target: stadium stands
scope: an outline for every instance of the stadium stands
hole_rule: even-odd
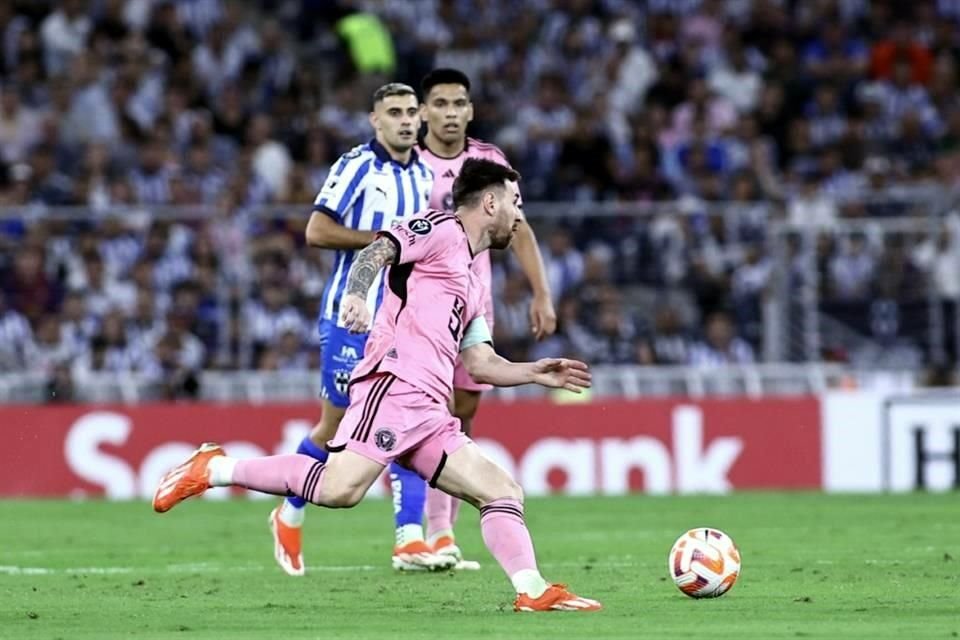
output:
[[[574,352],[597,364],[712,367],[767,362],[839,362],[859,367],[941,372],[954,366],[960,338],[960,230],[953,193],[960,179],[960,46],[956,3],[714,1],[539,0],[527,3],[455,1],[377,2],[365,27],[389,34],[372,53],[353,46],[347,4],[218,0],[0,2],[0,373],[29,372],[36,383],[27,398],[60,400],[104,375],[142,381],[164,397],[215,397],[228,370],[305,373],[317,367],[316,307],[331,256],[304,247],[302,233],[313,198],[336,155],[367,137],[368,94],[386,78],[414,83],[434,65],[456,65],[474,77],[475,134],[500,144],[524,176],[525,206],[541,240],[561,322],[558,336],[535,345],[526,338],[526,289],[506,255],[495,262],[498,346],[508,357]],[[665,388],[711,392],[698,375],[663,369]],[[790,379],[809,390],[808,367]],[[751,373],[730,384],[752,389]]]

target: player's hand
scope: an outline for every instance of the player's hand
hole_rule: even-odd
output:
[[[553,388],[561,388],[572,392],[580,393],[582,389],[591,387],[591,376],[588,365],[580,361],[562,358],[544,358],[532,363],[532,381],[543,386]]]
[[[537,340],[541,340],[545,337],[551,335],[556,331],[557,319],[552,300],[549,295],[536,295],[532,300],[529,311],[529,315],[531,326],[531,332]]]
[[[339,315],[339,325],[347,329],[352,333],[365,333],[369,331],[371,319],[370,313],[367,307],[365,300],[356,294],[347,294],[341,299]]]

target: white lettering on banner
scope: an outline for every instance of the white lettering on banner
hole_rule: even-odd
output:
[[[122,460],[99,451],[100,444],[108,444],[119,446],[126,442],[132,427],[130,419],[122,414],[102,411],[86,414],[75,421],[64,442],[64,455],[67,463],[73,473],[88,482],[103,487],[106,497],[114,499],[133,499],[136,495],[136,480],[132,468]]]
[[[647,493],[655,495],[668,494],[672,489],[672,463],[669,450],[660,440],[649,436],[639,436],[629,439],[604,438],[601,442],[601,490],[603,494],[616,495],[628,493],[630,489],[629,482],[631,470],[637,469],[642,470],[644,477],[644,488]]]
[[[714,439],[706,449],[703,448],[703,414],[700,408],[693,406],[678,406],[672,412],[673,443],[676,461],[677,475],[676,489],[682,493],[702,492],[709,493],[724,493],[733,489],[728,477],[730,469],[743,448],[742,439],[733,437],[719,437]]]
[[[550,494],[549,473],[557,469],[566,473],[567,480],[563,491],[570,495],[588,495],[598,492],[613,495],[629,492],[630,471],[639,469],[644,475],[644,491],[653,494],[665,494],[675,490],[680,492],[725,493],[733,488],[727,476],[745,446],[741,438],[727,436],[715,438],[704,448],[703,412],[699,407],[683,405],[672,412],[673,460],[667,447],[662,441],[650,436],[638,436],[630,439],[604,438],[598,442],[584,438],[568,439],[548,438],[535,442],[523,456],[519,464],[519,481],[530,496]],[[596,479],[597,464],[601,472],[599,488]],[[500,446],[504,459],[510,454]],[[489,441],[484,441],[485,451],[489,445]]]
[[[550,493],[548,478],[550,471],[560,469],[568,475],[564,493],[571,495],[589,495],[595,492],[596,484],[595,461],[595,445],[591,440],[584,438],[571,439],[545,438],[533,444],[527,451],[520,466],[520,485],[531,495],[545,495]]]
[[[894,397],[886,400],[883,440],[886,448],[883,459],[885,468],[885,489],[899,492],[922,490],[944,491],[956,489],[960,483],[960,395],[944,395],[904,396]]]
[[[504,445],[491,439],[480,439],[478,443],[492,460],[517,479],[529,495],[546,495],[558,490],[569,495],[620,494],[629,492],[631,472],[642,472],[644,490],[649,493],[692,492],[721,493],[733,489],[728,475],[745,447],[741,437],[723,436],[705,442],[703,410],[696,405],[679,405],[671,413],[672,444],[648,434],[629,437],[575,438],[546,437],[534,440],[519,458],[515,458]],[[172,441],[162,442],[147,452],[141,461],[128,460],[99,450],[105,444],[120,447],[127,443],[133,428],[130,418],[120,413],[99,411],[83,415],[74,422],[66,437],[65,456],[71,471],[85,480],[102,488],[108,498],[151,497],[162,474],[182,461],[194,450],[194,443]],[[277,445],[269,448],[274,454],[292,452],[313,426],[309,421],[292,419],[281,424]],[[243,458],[267,455],[263,447],[245,440],[224,443],[224,448],[232,455]],[[387,493],[386,481],[375,484],[369,495],[377,498]],[[228,490],[213,490],[207,493],[210,499],[223,499],[229,495]],[[564,476],[560,487],[550,475],[557,472]]]

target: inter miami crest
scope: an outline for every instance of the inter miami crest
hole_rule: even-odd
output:
[[[432,228],[432,223],[424,218],[414,218],[408,224],[408,228],[414,233],[420,235],[424,235],[430,232]]]
[[[376,431],[374,435],[374,440],[377,447],[383,451],[386,452],[393,450],[396,444],[396,435],[390,429],[382,428]]]

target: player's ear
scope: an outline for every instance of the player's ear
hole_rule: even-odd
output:
[[[473,121],[474,117],[474,110],[473,103],[469,101],[467,109],[467,123],[469,123]]]
[[[375,110],[369,113],[368,119],[370,124],[375,131],[379,131],[379,119],[377,114]]]
[[[481,200],[484,212],[488,214],[495,214],[497,201],[496,198],[496,193],[492,190],[488,190],[483,193]]]

